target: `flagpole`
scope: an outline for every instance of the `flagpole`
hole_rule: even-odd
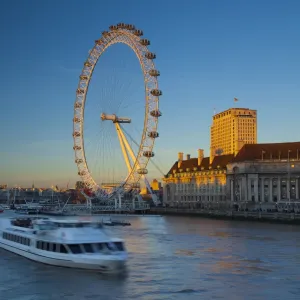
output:
[[[238,98],[234,97],[233,101],[234,99],[234,103],[235,105],[237,101],[238,103]]]

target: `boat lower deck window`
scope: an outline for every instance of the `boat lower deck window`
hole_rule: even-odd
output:
[[[62,253],[67,254],[68,252],[68,251],[65,246],[66,245],[60,244],[60,253]]]
[[[70,249],[73,254],[80,254],[82,253],[82,249],[81,251],[80,245],[76,244],[68,244],[69,249]]]
[[[98,243],[96,244],[95,245],[96,251],[102,251],[104,249],[103,244],[104,243]]]
[[[98,243],[93,245],[95,245],[95,251],[98,252],[106,253],[110,253],[110,251],[117,251],[117,250],[116,246],[112,243]]]
[[[65,246],[66,245],[61,244],[45,242],[46,241],[37,241],[36,246],[36,248],[42,250],[52,252],[57,252],[67,254],[68,252],[68,251]]]
[[[3,231],[2,238],[6,240],[7,240],[21,244],[28,246],[30,246],[30,239],[25,237],[10,233],[4,232]]]
[[[93,248],[91,244],[83,244],[84,251],[87,253],[94,253],[94,252]]]
[[[114,242],[114,243],[116,247],[119,251],[125,251],[125,248],[123,242]]]
[[[118,250],[115,244],[110,242],[109,243],[105,243],[105,246],[111,251],[117,251]]]

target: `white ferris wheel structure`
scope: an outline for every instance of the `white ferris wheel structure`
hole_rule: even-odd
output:
[[[162,94],[158,84],[158,79],[160,72],[155,68],[154,61],[157,55],[147,50],[151,42],[147,39],[143,38],[143,31],[135,28],[135,26],[129,24],[119,23],[120,24],[110,26],[108,31],[102,32],[101,38],[95,41],[95,45],[89,53],[88,57],[84,63],[76,92],[76,99],[74,105],[73,133],[75,160],[78,170],[78,174],[83,182],[85,187],[93,193],[94,197],[101,201],[116,201],[125,191],[137,191],[140,187],[140,180],[144,179],[148,188],[149,184],[145,176],[148,172],[147,166],[149,161],[154,155],[153,151],[155,139],[159,137],[158,129],[158,119],[162,115],[159,109],[159,98]],[[117,185],[113,185],[109,187],[97,182],[90,169],[88,160],[85,149],[85,134],[84,130],[85,122],[85,109],[90,82],[95,68],[100,57],[109,47],[118,43],[125,44],[133,50],[138,60],[141,67],[144,81],[144,116],[142,133],[139,140],[134,142],[138,149],[134,151],[130,143],[126,134],[126,129],[131,125],[132,120],[130,115],[117,115],[113,112],[109,111],[99,111],[99,118],[100,122],[109,122],[115,127],[115,137],[118,141],[127,170],[127,175]],[[85,195],[87,200],[91,199]]]

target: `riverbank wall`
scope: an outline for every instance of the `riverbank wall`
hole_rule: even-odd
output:
[[[150,209],[147,214],[172,215],[177,215],[195,217],[199,217],[219,219],[232,220],[238,220],[253,221],[274,223],[295,224],[300,225],[300,214],[291,213],[267,212],[259,212],[261,211],[253,212],[227,211],[207,210],[194,209],[182,208],[168,208],[156,207]]]

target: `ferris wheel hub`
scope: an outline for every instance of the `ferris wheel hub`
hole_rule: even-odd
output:
[[[102,113],[101,116],[100,115],[102,121],[112,121],[114,123],[131,123],[131,119],[130,118],[120,117],[119,117],[114,114],[108,114]]]

